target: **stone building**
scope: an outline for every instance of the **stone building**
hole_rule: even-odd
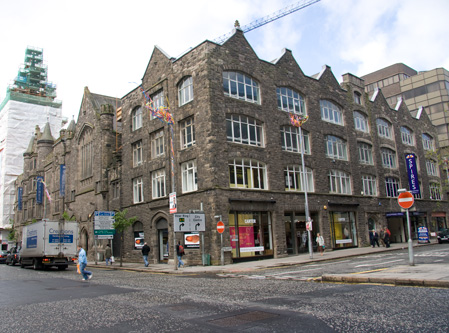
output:
[[[397,203],[398,189],[410,188],[407,169],[409,158],[416,162],[419,185],[413,183],[416,201],[411,215],[414,238],[419,226],[426,226],[434,233],[441,223],[446,226],[447,197],[442,188],[437,153],[436,130],[425,113],[411,114],[403,103],[392,109],[379,91],[370,97],[365,93],[363,80],[350,74],[344,75],[342,85],[338,83],[328,66],[312,77],[304,75],[290,51],[285,49],[279,58],[271,62],[260,60],[239,29],[221,45],[207,40],[175,60],[155,46],[140,86],[129,93],[120,100],[121,144],[114,146],[113,100],[108,100],[95,104],[85,96],[73,137],[65,141],[70,150],[66,154],[67,177],[64,206],[80,221],[82,242],[92,247],[92,215],[95,210],[128,209],[128,215],[138,219],[125,235],[123,256],[126,260],[141,261],[140,243],[147,241],[151,247],[150,259],[155,263],[164,263],[173,257],[174,242],[179,240],[186,245],[186,263],[195,265],[202,264],[210,256],[211,264],[220,264],[222,245],[231,250],[224,253],[225,262],[253,260],[307,252],[306,206],[313,222],[312,244],[318,231],[324,236],[327,248],[334,250],[368,245],[370,229],[389,226],[393,242],[406,242],[406,218]],[[173,229],[174,219],[169,210],[169,193],[176,192],[177,213],[205,212],[205,232],[186,234]],[[309,117],[302,127],[305,171],[303,182],[299,129],[290,123],[289,112]],[[146,106],[150,98],[156,107],[167,105],[175,122],[172,126],[154,116]],[[93,169],[85,176],[83,147],[90,142],[95,146]],[[222,239],[215,226],[220,219],[226,227]]]

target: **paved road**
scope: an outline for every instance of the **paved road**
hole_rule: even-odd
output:
[[[0,265],[0,286],[2,293],[0,306],[3,316],[0,326],[2,332],[173,332],[181,331],[208,332],[359,332],[385,331],[406,332],[449,332],[449,289],[397,287],[378,285],[352,285],[306,282],[298,280],[222,278],[216,274],[190,273],[164,274],[156,273],[92,268],[95,277],[89,282],[82,282],[72,267],[66,271],[37,271]]]

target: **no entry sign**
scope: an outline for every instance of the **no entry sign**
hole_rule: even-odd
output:
[[[398,197],[398,204],[404,209],[408,209],[413,206],[414,202],[414,198],[412,194],[409,192],[402,192],[404,193],[400,193]]]
[[[225,227],[223,222],[221,221],[220,220],[217,224],[217,230],[221,235],[224,231]]]

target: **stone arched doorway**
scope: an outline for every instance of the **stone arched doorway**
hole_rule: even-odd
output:
[[[159,251],[158,252],[158,262],[161,263],[168,263],[169,255],[169,242],[168,223],[166,219],[165,218],[161,218],[156,222],[157,236],[157,246]]]
[[[80,233],[79,245],[86,251],[86,253],[88,252],[89,248],[88,243],[89,245],[89,239],[87,230],[84,228],[83,228]]]

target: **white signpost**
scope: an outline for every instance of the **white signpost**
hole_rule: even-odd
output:
[[[174,224],[175,232],[198,232],[205,231],[205,214],[174,214]]]

